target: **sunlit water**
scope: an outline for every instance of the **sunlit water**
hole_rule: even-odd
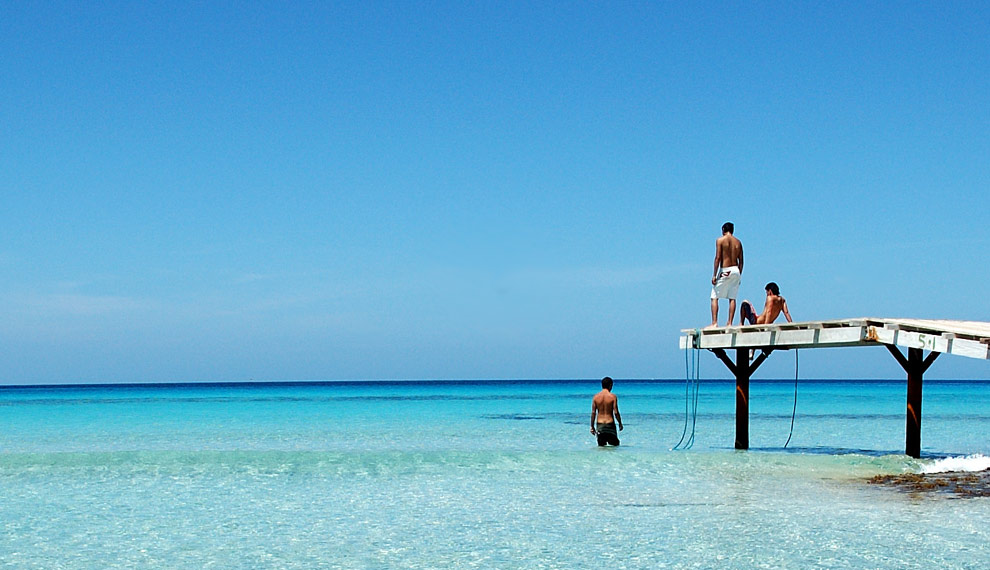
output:
[[[793,382],[752,382],[750,452],[734,451],[734,387],[730,382],[702,381],[692,448],[671,450],[685,435],[685,384],[677,382],[618,381],[615,386],[625,427],[620,448],[599,449],[589,431],[591,396],[600,388],[597,382],[436,382],[28,388],[0,388],[0,568],[586,568],[605,564],[612,568],[981,568],[990,566],[990,501],[908,493],[866,482],[876,474],[986,468],[990,452],[990,382],[925,382],[921,461],[904,456],[905,382],[801,382],[793,433],[786,449],[794,403]]]

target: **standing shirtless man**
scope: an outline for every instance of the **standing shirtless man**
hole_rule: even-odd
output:
[[[736,298],[743,268],[743,248],[741,242],[733,235],[734,227],[733,222],[726,222],[722,227],[723,234],[716,242],[716,250],[712,280],[711,305],[712,320],[711,327],[716,327],[719,307],[719,299],[729,299],[729,314],[726,326],[731,326],[736,308]]]
[[[591,416],[591,434],[596,435],[599,446],[611,445],[618,446],[620,442],[617,436],[616,421],[620,432],[623,428],[616,397],[611,391],[614,381],[609,377],[604,377],[601,382],[602,390],[593,397]]]

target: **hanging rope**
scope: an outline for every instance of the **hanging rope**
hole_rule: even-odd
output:
[[[693,360],[692,349],[685,349],[685,399],[684,397],[685,404],[684,423],[681,436],[679,440],[671,450],[678,450],[685,439],[688,426],[689,396],[691,377],[691,366],[690,364]]]
[[[690,449],[693,445],[695,436],[700,378],[700,351],[694,342],[690,350],[685,349],[685,365],[686,371],[685,394],[685,415],[681,438],[671,450],[683,450]],[[690,425],[690,435],[687,434]],[[700,331],[696,331],[696,338]]]
[[[693,386],[692,408],[690,437],[684,448],[689,449],[693,447],[695,439],[698,403],[700,387],[700,350],[694,349],[694,354],[695,360]]]
[[[784,445],[785,449],[790,441],[793,434],[793,430],[795,421],[797,400],[799,369],[798,349],[794,349],[795,363],[795,373],[794,396],[794,400],[789,434],[787,440]]]

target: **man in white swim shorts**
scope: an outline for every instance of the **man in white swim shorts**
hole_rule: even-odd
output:
[[[722,236],[717,239],[712,281],[711,306],[712,320],[711,327],[717,327],[719,304],[719,299],[729,299],[729,314],[726,326],[732,326],[736,308],[736,299],[741,279],[741,275],[743,268],[743,248],[741,242],[733,235],[734,227],[733,222],[726,222],[722,227]]]

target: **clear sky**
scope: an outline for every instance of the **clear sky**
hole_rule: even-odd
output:
[[[990,320],[990,238],[990,5],[984,2],[277,2],[12,2],[0,8],[0,383],[383,379],[566,378],[684,378],[684,354],[676,348],[680,329],[707,325],[714,242],[724,221],[732,220],[747,255],[740,296],[762,302],[765,282],[777,281],[796,321],[872,316]],[[802,351],[803,378],[903,378],[903,372],[882,348]],[[990,362],[943,356],[927,377],[990,378]],[[772,356],[757,377],[794,377],[793,356]],[[713,356],[704,355],[702,375],[729,377]]]

